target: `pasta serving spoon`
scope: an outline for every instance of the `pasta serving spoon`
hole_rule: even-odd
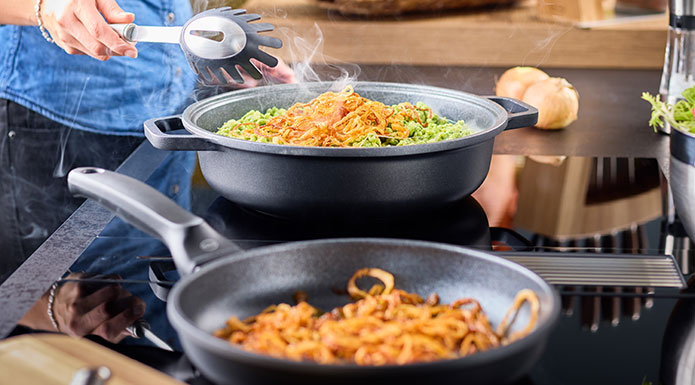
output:
[[[258,34],[274,30],[274,25],[267,23],[250,23],[261,18],[256,14],[246,14],[246,10],[225,7],[205,11],[189,19],[184,26],[162,27],[140,26],[133,23],[125,24],[110,24],[126,41],[137,42],[173,43],[180,45],[190,66],[204,84],[215,85],[227,83],[243,83],[244,79],[239,70],[239,66],[254,79],[262,79],[261,71],[250,61],[254,59],[270,67],[277,66],[278,59],[259,49],[260,45],[275,48],[282,48],[282,41],[277,38]]]

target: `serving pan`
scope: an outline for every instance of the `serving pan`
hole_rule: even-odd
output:
[[[283,216],[366,216],[393,215],[420,212],[452,203],[475,191],[487,175],[495,136],[504,130],[533,125],[537,120],[537,109],[515,99],[498,97],[483,97],[459,91],[422,85],[370,82],[354,82],[354,88],[361,96],[391,105],[403,102],[423,102],[432,107],[434,112],[452,121],[463,120],[476,131],[473,135],[448,141],[408,146],[373,148],[346,148],[291,146],[254,142],[217,135],[216,131],[227,120],[240,117],[250,110],[263,110],[274,106],[287,108],[298,102],[306,102],[328,90],[339,91],[333,82],[273,85],[226,93],[202,100],[187,107],[181,116],[152,119],[145,122],[145,134],[154,147],[165,150],[197,150],[203,175],[211,187],[229,200],[257,210]],[[188,131],[187,135],[166,133],[172,128],[181,126]]]
[[[670,147],[669,180],[676,210],[686,232],[691,239],[695,239],[695,135],[674,128],[671,130],[670,141]]]
[[[412,384],[435,383],[502,384],[522,376],[540,356],[559,313],[559,297],[552,287],[529,269],[490,254],[457,246],[410,240],[351,238],[292,242],[244,251],[212,229],[208,224],[145,184],[126,176],[96,168],[79,168],[68,173],[68,185],[73,194],[95,199],[133,225],[160,239],[169,247],[181,278],[174,286],[167,300],[167,316],[178,334],[186,354],[206,378],[220,384]],[[244,351],[211,335],[232,315],[242,318],[258,313],[270,304],[290,301],[297,290],[306,291],[310,303],[324,310],[343,305],[349,300],[334,289],[344,289],[348,279],[356,270],[364,267],[378,267],[394,273],[397,287],[424,295],[437,291],[444,304],[468,295],[479,300],[493,325],[498,324],[519,290],[527,288],[536,292],[540,300],[540,313],[536,328],[526,337],[508,345],[462,358],[399,366],[363,367],[352,365],[326,365],[277,359]],[[520,330],[528,322],[529,314],[525,306],[511,330]]]

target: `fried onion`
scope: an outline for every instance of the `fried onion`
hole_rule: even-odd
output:
[[[519,291],[512,305],[495,331],[492,327],[479,302],[472,298],[461,298],[448,305],[439,304],[439,296],[433,293],[424,301],[419,295],[394,288],[394,276],[378,268],[365,268],[357,271],[348,281],[347,291],[356,301],[323,313],[306,302],[306,296],[297,296],[301,301],[297,305],[281,304],[269,307],[260,314],[242,321],[232,316],[222,329],[215,331],[214,335],[251,352],[299,361],[307,360],[325,364],[342,364],[373,365],[402,364],[457,358],[511,343],[531,333],[537,324],[540,305],[537,295],[529,289]],[[521,330],[508,333],[524,303],[529,303],[530,316],[528,324]],[[356,280],[368,275],[381,281],[383,285],[374,285],[367,293],[357,287]]]
[[[422,109],[406,102],[392,107],[360,96],[348,85],[342,92],[326,92],[306,103],[298,103],[289,108],[284,114],[269,119],[265,124],[249,123],[239,123],[235,129],[240,128],[239,133],[233,136],[249,140],[255,137],[269,138],[272,143],[308,146],[343,147],[350,146],[371,134],[381,138],[404,139],[409,137],[410,133],[403,123],[409,120],[421,122],[421,113],[430,118],[434,115],[430,108]],[[427,127],[427,122],[422,122],[423,127]]]

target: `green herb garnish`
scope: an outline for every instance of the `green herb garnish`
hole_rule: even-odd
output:
[[[652,112],[649,124],[655,131],[666,122],[674,128],[693,133],[695,133],[695,115],[692,114],[695,107],[695,86],[694,86],[683,91],[682,95],[685,100],[680,100],[673,105],[662,102],[659,95],[654,96],[647,92],[642,92],[642,99],[648,101],[652,106]]]

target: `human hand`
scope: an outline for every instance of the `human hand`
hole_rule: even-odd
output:
[[[138,56],[135,46],[125,41],[107,24],[109,23],[132,23],[135,15],[123,11],[114,0],[42,0],[40,10],[41,21],[50,34],[55,43],[69,54],[84,54],[103,61],[108,59],[112,56],[128,56],[134,58]]]
[[[244,83],[240,84],[236,83],[231,83],[232,88],[239,89],[253,88],[259,85],[262,80],[273,84],[280,83],[298,83],[294,72],[282,59],[278,58],[278,64],[274,67],[270,67],[255,59],[251,59],[252,63],[259,69],[263,76],[263,79],[259,80],[254,79],[245,72],[241,71]]]
[[[146,305],[142,300],[134,296],[117,284],[97,284],[89,282],[79,282],[71,281],[65,283],[57,289],[53,306],[53,312],[61,332],[74,336],[97,335],[111,342],[115,343],[130,335],[125,328],[140,318],[144,314]],[[79,273],[69,275],[66,279],[89,278],[86,274]],[[121,279],[116,275],[98,276],[98,278]]]

